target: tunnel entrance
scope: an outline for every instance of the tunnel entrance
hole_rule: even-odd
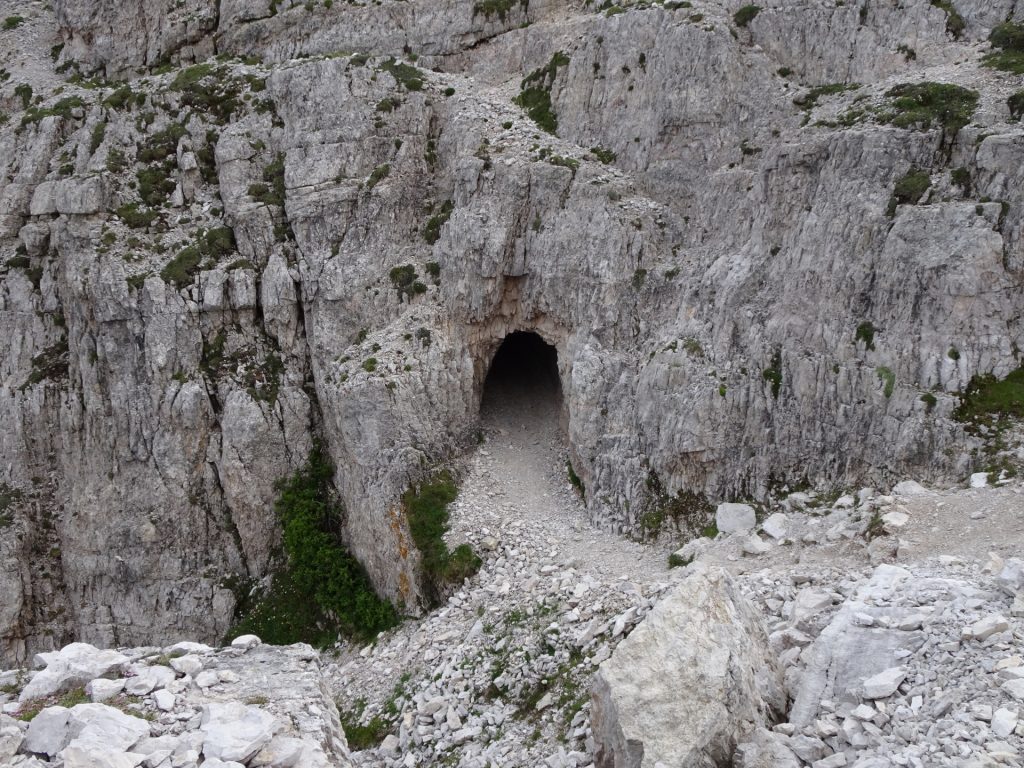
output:
[[[537,333],[517,331],[506,336],[495,354],[485,379],[481,404],[481,414],[483,418],[505,415],[528,416],[560,420],[562,399],[556,347],[546,343]]]

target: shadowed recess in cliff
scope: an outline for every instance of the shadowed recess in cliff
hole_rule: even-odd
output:
[[[561,389],[556,348],[544,341],[537,333],[516,331],[506,336],[495,354],[485,380],[481,408],[482,412],[505,406],[516,408],[526,408],[561,404]]]

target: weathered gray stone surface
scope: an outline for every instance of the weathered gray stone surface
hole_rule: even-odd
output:
[[[592,692],[592,720],[596,744],[595,761],[599,768],[651,768],[659,764],[693,768],[706,768],[729,759],[737,745],[786,706],[780,671],[757,614],[725,571],[699,570],[668,594],[598,670]]]
[[[259,768],[350,768],[349,751],[337,710],[321,673],[319,653],[302,644],[287,647],[257,646],[204,650],[192,647],[192,661],[201,661],[216,681],[201,687],[196,679],[159,662],[181,651],[171,648],[123,649],[133,661],[127,677],[118,681],[128,691],[134,680],[159,680],[161,688],[149,696],[114,696],[105,703],[78,704],[69,708],[29,699],[11,711],[21,714],[46,703],[27,725],[0,714],[0,762],[16,767],[26,754],[40,755],[55,765],[101,768],[152,766],[244,765]],[[110,682],[100,678],[85,683],[88,690],[95,682]]]
[[[635,531],[644,515],[684,490],[716,502],[763,495],[778,483],[961,479],[973,469],[975,442],[951,416],[959,393],[977,373],[1005,374],[1018,366],[1024,140],[1005,102],[1015,86],[1003,75],[977,66],[993,24],[1023,15],[1019,2],[956,0],[965,30],[954,40],[946,11],[925,0],[892,5],[783,0],[736,30],[733,4],[702,0],[692,9],[628,3],[611,16],[580,2],[533,0],[494,14],[457,0],[383,0],[380,4],[59,0],[4,36],[0,164],[0,335],[13,341],[0,362],[0,482],[22,493],[5,512],[0,552],[0,659],[20,661],[75,638],[106,646],[139,644],[172,635],[218,640],[232,622],[238,591],[271,572],[280,534],[270,509],[275,482],[303,462],[316,435],[326,438],[346,511],[345,536],[380,590],[415,612],[422,606],[418,564],[398,500],[411,483],[474,440],[484,376],[496,347],[510,330],[535,330],[558,349],[571,462],[585,485],[591,521],[608,529]],[[836,119],[851,106],[882,103],[890,87],[923,78],[977,89],[979,108],[958,135]],[[548,136],[512,102],[524,77],[561,52],[549,89],[558,136]],[[183,279],[161,274],[205,229],[231,228],[236,246],[201,260]],[[125,205],[143,206],[137,173],[161,168],[168,184],[151,223],[132,228]],[[920,203],[887,210],[895,184],[913,165],[929,171],[932,190]],[[793,102],[813,85],[861,83],[804,111]],[[196,94],[175,79],[196,60],[220,68]],[[75,70],[125,78],[132,98],[111,99],[120,82],[83,88]],[[389,72],[392,55],[418,66],[421,89],[404,87]],[[411,264],[424,289],[401,294],[388,275]],[[449,200],[451,215],[428,243],[424,228]],[[856,337],[863,322],[875,328],[871,345]],[[963,167],[971,189],[953,183],[951,171]],[[14,91],[32,86],[30,110]]]

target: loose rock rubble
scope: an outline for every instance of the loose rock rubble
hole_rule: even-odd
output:
[[[134,648],[115,653],[77,642],[53,654],[40,654],[36,662],[46,667],[36,672],[14,672],[15,680],[28,679],[17,699],[4,703],[0,723],[0,766],[39,768],[62,766],[66,768],[194,768],[200,765],[210,768],[274,768],[348,766],[348,749],[335,706],[325,690],[318,653],[304,644],[281,648],[261,645],[256,637],[237,638],[231,647],[215,650],[202,644],[183,642],[164,648]]]

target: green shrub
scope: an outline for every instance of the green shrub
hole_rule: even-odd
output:
[[[781,358],[781,352],[777,349],[773,355],[770,366],[764,369],[762,373],[764,379],[770,383],[772,395],[773,399],[777,399],[780,391],[782,381]]]
[[[863,341],[866,349],[870,351],[874,349],[873,338],[874,340],[875,329],[873,325],[870,321],[859,323],[856,330],[855,337],[855,341]]]
[[[684,567],[690,565],[693,561],[693,557],[685,558],[673,552],[668,557],[668,566],[670,569],[678,567]]]
[[[146,145],[139,150],[137,158],[140,163],[159,163],[176,157],[177,148],[179,141],[187,132],[183,124],[177,122],[173,122],[152,135],[148,140]]]
[[[188,246],[180,251],[160,272],[160,277],[165,282],[180,288],[191,283],[194,275],[200,269],[201,255],[198,248],[194,246]]]
[[[305,466],[277,485],[278,495],[274,508],[282,526],[286,564],[274,575],[271,590],[254,602],[243,597],[240,601],[242,619],[228,636],[252,632],[273,645],[308,642],[322,647],[335,641],[339,634],[366,640],[398,623],[400,617],[392,604],[376,595],[362,566],[348,551],[341,541],[340,532],[343,510],[332,485],[333,466],[322,448],[318,446],[312,450]]]
[[[24,16],[16,15],[5,17],[3,24],[3,30],[13,30],[22,24],[25,20]]]
[[[95,125],[91,133],[90,140],[90,153],[94,153],[104,141],[106,124],[103,121]]]
[[[377,368],[378,364],[378,360],[374,357],[370,357],[363,361],[361,366],[363,370],[369,373],[374,372]]]
[[[552,110],[550,92],[559,68],[568,65],[570,58],[560,51],[554,54],[547,65],[532,72],[522,81],[520,94],[513,101],[526,111],[527,115],[541,128],[551,134],[555,134],[557,130],[557,117]]]
[[[585,499],[586,493],[585,487],[582,481],[575,472],[571,462],[567,461],[566,464],[567,475],[571,485],[579,493],[580,497]]]
[[[382,70],[389,73],[396,81],[400,85],[409,91],[418,91],[422,90],[423,84],[423,73],[416,66],[402,62],[397,62],[394,58],[390,58],[380,66]]]
[[[423,234],[427,243],[432,245],[437,242],[440,236],[440,231],[443,226],[449,219],[454,207],[452,200],[446,200],[441,206],[438,212],[430,218],[424,228]]]
[[[438,604],[447,585],[460,583],[479,569],[481,561],[465,543],[450,552],[443,536],[448,532],[448,506],[457,496],[457,489],[451,475],[447,471],[443,471],[418,487],[412,487],[401,497],[412,540],[421,554],[425,590],[432,603]]]
[[[262,176],[264,183],[251,185],[248,189],[249,196],[258,201],[270,205],[283,206],[285,201],[284,170],[284,155],[279,153],[272,162],[263,169]]]
[[[350,749],[354,751],[365,751],[379,746],[388,734],[390,727],[380,716],[375,716],[366,724],[362,724],[359,719],[346,712],[341,712],[341,723]]]
[[[988,67],[1010,72],[1019,75],[1024,74],[1024,24],[1009,21],[998,25],[994,28],[989,38],[994,48],[999,49],[983,57],[982,64]]]
[[[169,87],[171,91],[179,92],[182,106],[194,109],[205,113],[218,123],[222,124],[228,121],[233,113],[239,109],[241,81],[231,77],[224,71],[207,62],[194,65],[179,71]]]
[[[892,370],[885,366],[876,367],[876,374],[879,379],[884,385],[883,391],[886,398],[889,398],[893,394],[895,382],[895,375]]]
[[[946,30],[954,39],[958,39],[964,30],[966,26],[964,19],[957,11],[950,0],[931,0],[931,5],[942,9],[947,15]]]
[[[121,206],[114,212],[127,226],[133,229],[140,229],[148,227],[159,215],[157,211],[150,209],[141,209],[137,203],[132,203]]]
[[[382,164],[374,168],[367,181],[367,188],[372,190],[378,183],[389,175],[391,169],[389,164]]]
[[[31,103],[33,92],[32,87],[26,83],[21,83],[14,88],[14,95],[21,99],[22,109],[27,109]]]
[[[478,0],[473,7],[473,15],[483,14],[488,20],[491,16],[497,15],[500,21],[504,23],[509,12],[518,5],[525,11],[528,8],[529,0]]]
[[[127,167],[127,161],[124,154],[119,150],[115,148],[110,148],[107,153],[106,166],[107,171],[114,174],[119,173]]]
[[[170,194],[174,191],[176,184],[170,177],[168,171],[162,166],[140,169],[136,174],[138,185],[138,190],[143,202],[152,207],[156,207],[162,205]]]
[[[991,426],[1006,418],[1019,419],[1024,418],[1024,365],[1008,374],[1004,379],[998,379],[991,374],[983,374],[975,375],[961,395],[961,402],[952,414],[955,419],[975,425]]]
[[[914,128],[927,131],[935,124],[953,136],[972,119],[979,97],[977,92],[953,84],[930,82],[899,84],[885,93],[889,103],[878,114],[878,120],[903,128]]]
[[[68,377],[69,367],[68,357],[69,347],[67,340],[61,340],[47,347],[39,354],[33,357],[31,362],[32,366],[28,379],[22,387],[22,391],[30,386],[49,380],[60,380]]]
[[[951,170],[951,180],[954,185],[958,186],[963,190],[965,195],[970,195],[972,187],[971,175],[969,169],[965,167],[960,167]]]
[[[925,405],[926,413],[931,413],[937,403],[937,399],[934,394],[927,392],[921,395],[920,399]]]
[[[739,27],[747,27],[752,20],[758,15],[761,9],[758,5],[749,4],[741,7],[733,16],[734,23]]]
[[[417,280],[419,276],[413,265],[409,264],[392,268],[389,273],[389,278],[398,293],[400,299],[404,297],[411,299],[412,295],[423,293],[427,290],[427,286]]]
[[[52,107],[48,107],[33,106],[28,108],[22,119],[22,127],[33,123],[38,122],[47,117],[56,116],[65,119],[71,119],[72,110],[84,107],[84,103],[80,96],[70,96],[59,100]]]
[[[551,155],[548,160],[550,164],[561,167],[565,167],[575,174],[579,167],[579,161],[573,158],[565,157],[558,155]]]
[[[425,270],[430,277],[435,285],[440,285],[440,279],[441,267],[439,263],[434,261],[430,261],[425,264]]]
[[[590,152],[601,162],[605,164],[610,164],[614,162],[617,156],[614,151],[597,146],[590,148]]]
[[[929,172],[913,167],[901,178],[897,181],[887,209],[887,215],[890,217],[894,216],[898,206],[908,204],[915,205],[919,203],[931,185]]]
[[[1024,90],[1019,90],[1007,99],[1007,103],[1012,120],[1020,121],[1024,114]]]
[[[859,83],[833,83],[813,87],[805,94],[794,99],[793,103],[800,108],[808,111],[814,108],[821,97],[828,96],[857,89],[861,87]]]
[[[128,84],[120,86],[116,89],[102,102],[104,106],[117,111],[131,106],[133,102],[140,107],[145,101],[145,94],[141,92],[136,94]]]

